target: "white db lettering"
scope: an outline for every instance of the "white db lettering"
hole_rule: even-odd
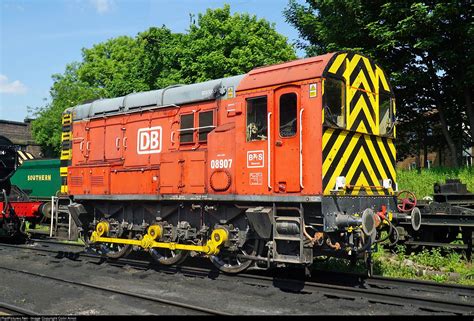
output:
[[[159,131],[153,131],[149,134],[151,134],[150,142],[151,140],[150,148],[151,150],[155,150],[159,148],[160,143],[159,140],[160,136],[158,132]]]
[[[160,153],[162,148],[162,127],[160,126],[149,128],[142,128],[138,130],[137,137],[138,142],[137,143],[137,154],[145,154]]]

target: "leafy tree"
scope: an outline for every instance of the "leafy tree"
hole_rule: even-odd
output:
[[[286,19],[299,30],[301,36],[305,41],[297,44],[311,54],[338,50],[353,49],[362,51],[376,60],[387,70],[391,72],[391,79],[394,86],[398,103],[398,115],[402,125],[398,133],[407,138],[412,137],[419,143],[413,144],[416,149],[425,142],[424,137],[433,132],[433,128],[423,115],[437,113],[443,136],[452,154],[458,156],[462,143],[462,124],[470,123],[471,133],[471,145],[474,139],[474,118],[471,100],[473,73],[473,26],[469,19],[472,17],[472,7],[467,0],[434,1],[350,0],[308,0],[306,5],[290,0],[285,12]],[[399,139],[400,150],[408,153],[410,139]]]
[[[138,34],[137,41],[142,44],[144,52],[144,58],[142,67],[144,71],[143,76],[150,89],[159,88],[164,88],[171,85],[180,83],[182,79],[180,72],[181,67],[178,60],[181,55],[182,49],[185,42],[183,34],[173,33],[163,25],[161,28],[152,27],[145,31]]]
[[[143,46],[141,42],[133,38],[125,36],[121,36],[95,45],[91,48],[82,50],[83,61],[77,71],[79,79],[94,88],[102,88],[108,97],[120,96],[135,91],[140,91],[149,90],[150,86],[145,81],[144,73],[145,71],[142,67],[142,62],[145,60]]]
[[[64,74],[53,75],[54,83],[50,91],[51,103],[37,110],[37,118],[33,123],[33,135],[48,153],[58,155],[60,150],[61,114],[65,109],[89,100],[121,96],[134,92],[163,88],[175,84],[186,84],[241,74],[259,66],[283,62],[296,58],[294,50],[287,42],[286,38],[276,32],[274,24],[247,14],[230,14],[230,7],[227,5],[222,8],[213,10],[208,9],[205,14],[200,14],[197,23],[191,25],[187,34],[173,33],[166,27],[152,27],[133,38],[125,36],[117,37],[82,50],[82,62],[67,65]]]
[[[188,34],[184,36],[183,48],[179,60],[181,68],[180,72],[182,80],[186,83],[197,82],[245,73],[258,66],[268,65],[291,60],[296,58],[294,50],[287,42],[287,38],[275,32],[275,26],[267,21],[248,14],[230,14],[230,6],[226,5],[221,9],[207,10],[205,14],[199,14],[197,24],[192,24]]]
[[[51,102],[45,106],[36,110],[37,119],[32,122],[32,133],[36,141],[41,143],[44,155],[47,157],[53,157],[59,155],[60,151],[61,131],[62,133],[61,122],[61,117],[62,113],[65,109],[85,101],[96,99],[104,94],[103,88],[93,88],[87,83],[78,78],[78,69],[80,65],[76,63],[67,64],[64,74],[55,74],[52,76],[54,83],[50,90]]]

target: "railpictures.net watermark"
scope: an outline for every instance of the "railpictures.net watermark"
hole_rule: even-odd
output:
[[[24,316],[0,316],[0,321],[77,321],[77,317],[71,316],[63,316],[65,317],[59,316],[30,316],[32,317]]]

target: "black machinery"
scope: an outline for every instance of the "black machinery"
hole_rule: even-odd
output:
[[[422,221],[420,229],[415,231],[409,223],[402,223],[397,228],[399,239],[406,245],[412,247],[422,246],[433,247],[444,247],[465,250],[469,261],[472,257],[472,251],[474,236],[474,193],[470,193],[467,189],[466,184],[462,184],[459,179],[447,179],[445,184],[434,183],[434,191],[433,200],[417,202],[414,200],[416,206],[421,210]],[[464,242],[454,242],[452,242],[460,239]]]

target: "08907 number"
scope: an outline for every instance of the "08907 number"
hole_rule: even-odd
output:
[[[210,164],[211,168],[211,169],[230,168],[231,168],[232,164],[232,159],[218,159],[216,160],[211,160]]]

